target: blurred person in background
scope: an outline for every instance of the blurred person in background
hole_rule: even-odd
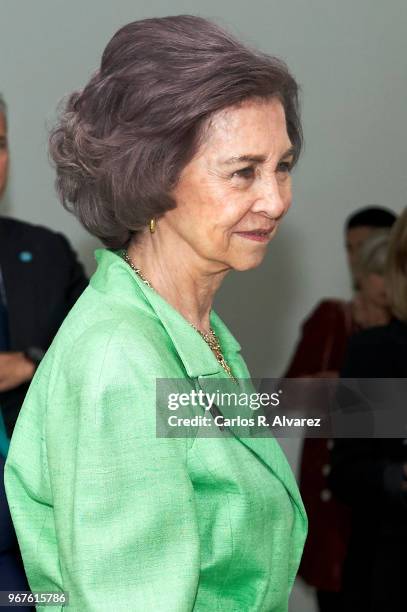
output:
[[[302,335],[284,377],[290,378],[307,377],[327,378],[337,377],[342,366],[348,340],[359,329],[383,322],[388,316],[387,308],[377,301],[371,301],[368,289],[374,294],[374,290],[357,264],[357,255],[364,241],[373,236],[389,229],[396,219],[395,213],[377,206],[357,210],[347,220],[345,226],[345,244],[353,288],[359,288],[350,302],[338,299],[323,299],[302,326]],[[299,572],[306,583],[316,588],[320,612],[335,612],[341,609],[341,587],[342,567],[346,552],[350,529],[350,510],[333,496],[327,479],[331,466],[330,453],[334,444],[333,440],[306,438],[303,443],[300,478],[300,488],[309,519],[309,530]],[[363,289],[360,291],[361,277]]]
[[[4,464],[14,426],[30,382],[38,365],[64,318],[88,283],[82,267],[65,237],[50,230],[11,218],[0,216],[0,474],[0,591],[27,590],[27,585],[5,495],[3,479]],[[7,183],[9,156],[7,136],[7,115],[5,102],[0,95],[0,200],[5,191]]]
[[[354,298],[354,311],[361,328],[369,328],[387,324],[391,317],[385,279],[385,269],[388,253],[390,230],[383,230],[372,233],[361,246],[357,255],[353,268],[354,276],[358,289]]]
[[[333,451],[330,483],[336,496],[348,504],[352,510],[352,523],[351,536],[344,570],[343,593],[343,610],[347,612],[404,612],[406,608],[405,584],[407,540],[407,438],[377,439],[336,439]],[[342,378],[357,378],[361,387],[365,384],[368,397],[368,379],[393,378],[407,378],[407,208],[394,225],[390,238],[384,280],[369,262],[369,256],[374,256],[374,249],[380,249],[379,239],[362,252],[361,262],[372,269],[366,290],[378,306],[387,300],[391,314],[391,320],[387,323],[362,331],[351,338],[341,373]]]

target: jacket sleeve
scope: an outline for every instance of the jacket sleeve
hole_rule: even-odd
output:
[[[36,590],[57,589],[69,592],[70,610],[80,612],[144,610],[188,611],[193,609],[199,579],[200,561],[199,538],[192,483],[187,468],[187,440],[157,438],[155,434],[155,379],[160,358],[150,341],[135,348],[131,335],[118,328],[108,339],[102,328],[94,336],[77,344],[68,362],[56,357],[51,364],[48,353],[37,374],[17,424],[7,464],[6,486],[10,504],[31,588]]]

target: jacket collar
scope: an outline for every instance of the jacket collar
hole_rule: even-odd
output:
[[[170,337],[175,349],[183,363],[188,376],[195,377],[216,375],[221,378],[226,374],[210,349],[186,319],[153,289],[147,285],[142,280],[121,257],[120,252],[104,249],[97,249],[94,254],[98,264],[98,269],[92,277],[90,283],[97,290],[112,295],[136,307],[156,316]],[[239,344],[216,313],[212,311],[210,317],[211,324],[219,339],[224,354],[227,361],[233,361],[241,348]]]

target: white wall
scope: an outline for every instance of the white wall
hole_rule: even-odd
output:
[[[406,142],[407,54],[405,35],[407,28],[407,3],[403,0],[285,0],[251,0],[162,1],[136,2],[132,0],[0,0],[0,90],[8,100],[12,163],[9,189],[3,205],[3,212],[64,231],[68,235],[90,272],[94,269],[92,250],[98,245],[57,202],[53,190],[53,174],[46,157],[47,122],[54,120],[56,104],[64,94],[82,86],[96,67],[105,44],[120,25],[139,18],[182,13],[191,13],[214,18],[263,50],[284,57],[302,86],[303,116],[306,145],[304,156],[294,175],[295,202],[262,267],[246,274],[235,274],[228,278],[217,299],[217,309],[241,342],[253,374],[260,376],[281,374],[296,339],[299,322],[321,296],[349,294],[342,240],[342,225],[347,214],[360,205],[378,203],[400,210],[407,204]],[[313,609],[311,598],[298,589],[292,599],[292,612],[307,612]],[[295,467],[298,445],[287,440],[286,449]]]

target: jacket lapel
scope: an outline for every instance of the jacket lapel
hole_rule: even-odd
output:
[[[229,431],[266,465],[284,485],[303,518],[306,522],[306,513],[296,481],[291,468],[278,442],[271,434],[265,435],[264,431],[256,431],[256,427],[245,426],[230,424]],[[198,376],[198,385],[203,392],[210,395],[214,393],[222,382],[221,392],[227,388],[223,385],[226,381],[218,375]],[[217,407],[217,411],[227,418],[239,415],[243,418],[249,418],[257,415],[259,411],[254,414],[250,408],[245,406],[239,406],[238,409]],[[227,390],[232,391],[250,393],[257,393],[249,379],[239,379],[239,389],[233,389],[231,383]]]

